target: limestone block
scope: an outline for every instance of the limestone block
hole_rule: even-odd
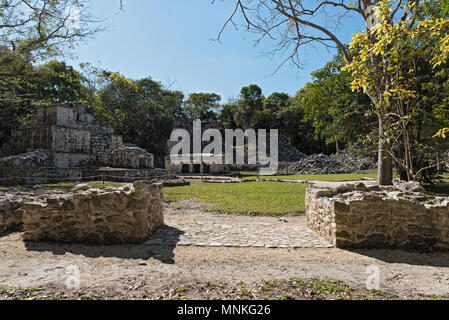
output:
[[[336,189],[320,189],[308,188],[306,192],[306,212],[307,226],[337,247],[362,248],[397,248],[426,249],[431,248],[445,250],[449,249],[449,198],[431,198],[420,192],[423,188],[414,182],[402,182],[396,181],[393,187],[374,187],[367,188],[359,183],[353,186],[343,185]]]
[[[162,188],[162,184],[147,184],[140,181],[131,186],[127,185],[124,187],[105,190],[92,189],[86,190],[76,190],[68,194],[60,194],[47,197],[43,200],[24,203],[23,208],[24,240],[31,241],[53,241],[75,243],[109,244],[138,243],[143,242],[158,227],[164,223]]]

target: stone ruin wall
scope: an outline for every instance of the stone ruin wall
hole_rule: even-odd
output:
[[[111,244],[140,243],[147,239],[156,228],[162,225],[164,221],[163,212],[163,204],[162,185],[157,183],[149,184],[142,182],[137,182],[119,188],[89,189],[86,185],[82,185],[74,191],[69,193],[63,192],[37,196],[30,200],[22,202],[22,209],[24,236],[24,241],[52,241],[72,243]],[[15,215],[18,220],[19,215]]]
[[[25,201],[30,201],[34,200],[34,196],[31,194],[17,192],[15,193],[4,192],[0,192],[0,234],[10,231],[14,231],[22,228],[23,223],[23,210],[22,206]]]
[[[37,115],[27,127],[19,129],[13,131],[10,140],[1,147],[0,154],[6,158],[0,159],[0,166],[6,166],[12,156],[24,158],[31,153],[38,151],[48,154],[45,161],[37,161],[39,166],[47,167],[68,168],[106,165],[123,168],[150,168],[154,167],[153,155],[136,146],[130,147],[122,142],[122,137],[114,133],[113,128],[101,126],[92,114],[83,105],[72,108],[62,105],[37,108]],[[17,167],[25,167],[30,162],[25,160],[20,163],[16,158]]]
[[[359,184],[342,186],[338,189],[326,189],[308,188],[306,192],[306,210],[307,226],[337,247],[348,248],[385,248],[449,250],[449,198],[436,198],[428,197],[413,183],[407,183],[393,187],[367,187],[360,183]]]
[[[84,168],[62,168],[40,167],[35,166],[31,167],[16,167],[0,166],[0,184],[9,186],[24,185],[30,185],[52,183],[58,183],[62,181],[76,182],[93,181],[133,182],[141,180],[164,179],[171,179],[175,177],[169,174],[167,170],[154,168],[146,169],[116,169],[112,168],[108,169]]]

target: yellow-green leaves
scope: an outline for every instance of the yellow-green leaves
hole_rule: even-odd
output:
[[[115,83],[122,87],[131,89],[136,90],[136,88],[134,82],[130,79],[127,78],[121,74],[117,72],[114,72],[109,75],[109,80],[113,83]]]
[[[408,85],[404,81],[403,72],[400,68],[400,60],[403,55],[401,45],[407,42],[407,40],[422,36],[441,37],[436,53],[428,58],[434,68],[447,62],[449,54],[449,20],[441,18],[434,20],[426,19],[416,21],[410,18],[415,13],[417,2],[411,2],[403,9],[409,12],[410,16],[402,20],[392,23],[392,5],[390,0],[381,0],[376,5],[374,11],[378,19],[377,25],[370,29],[353,35],[349,48],[356,52],[352,61],[341,69],[350,72],[354,76],[351,86],[352,90],[362,90],[366,92],[381,92],[381,96],[377,96],[384,106],[388,106],[389,101],[396,99],[407,100],[415,97],[415,92],[407,89]]]
[[[446,133],[449,133],[449,128],[443,128],[439,130],[433,137],[434,138],[439,137],[445,139],[446,137]]]

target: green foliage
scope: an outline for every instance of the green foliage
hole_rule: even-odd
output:
[[[88,0],[44,0],[29,2],[30,1],[11,0],[0,2],[0,47],[4,47],[8,50],[8,54],[0,56],[0,65],[4,65],[9,64],[10,59],[20,57],[29,62],[42,61],[65,53],[75,45],[78,41],[86,38],[102,30],[94,20],[90,18],[87,8]],[[76,26],[68,24],[68,11],[75,7],[79,8],[78,19]],[[69,14],[76,14],[72,12]]]
[[[0,144],[6,142],[10,134],[12,129],[26,125],[33,116],[36,105],[48,105],[56,103],[61,103],[72,106],[78,103],[87,103],[92,100],[93,94],[91,89],[83,85],[83,78],[79,72],[62,62],[54,61],[36,67],[17,56],[6,65],[0,65],[0,91],[2,95],[0,98],[0,120],[2,124],[0,131]]]
[[[83,80],[81,74],[72,67],[67,65],[63,62],[59,62],[54,60],[37,68],[36,71],[38,77],[36,85],[36,89],[38,94],[38,98],[37,103],[42,104],[63,104],[73,106],[74,104],[83,102],[86,100],[88,88],[84,87],[82,83]]]
[[[445,0],[447,1],[442,1],[441,11],[440,16],[443,17],[444,17],[449,14],[449,1]]]
[[[260,87],[254,84],[242,88],[240,94],[240,98],[235,106],[234,110],[234,120],[236,124],[240,126],[245,130],[252,127],[258,120],[261,117],[263,108],[263,100],[262,91]]]
[[[219,108],[219,104],[221,97],[214,93],[194,93],[190,94],[188,99],[184,101],[184,109],[187,114],[188,118],[192,120],[201,120],[209,118],[216,118],[216,109]]]
[[[289,94],[279,92],[275,92],[263,100],[263,108],[260,115],[257,127],[267,129],[272,128],[279,129],[284,128],[283,118],[283,112],[289,107],[290,99]]]
[[[297,95],[293,99],[294,103],[303,111],[304,117],[303,121],[311,121],[315,130],[316,137],[325,139],[328,144],[337,141],[347,144],[353,144],[374,130],[375,117],[373,117],[371,104],[368,98],[362,93],[353,93],[350,87],[351,75],[346,72],[339,71],[342,63],[341,56],[336,56],[332,61],[328,63],[322,68],[312,73],[313,81],[298,91]]]
[[[98,95],[100,103],[96,108],[97,115],[104,124],[109,124],[115,129],[117,133],[123,135],[124,141],[133,143],[158,155],[164,154],[165,148],[165,144],[169,137],[174,121],[178,115],[182,114],[182,110],[183,94],[178,91],[173,91],[165,90],[160,83],[148,78],[137,80],[131,80],[118,73],[103,72],[105,86],[99,90]]]
[[[401,177],[408,180],[429,179],[429,174],[424,171],[437,166],[436,160],[444,147],[438,139],[432,140],[434,133],[449,123],[447,101],[447,65],[446,60],[449,55],[449,19],[433,18],[435,12],[417,2],[404,3],[405,17],[398,21],[392,21],[391,16],[393,11],[391,1],[383,0],[376,4],[375,11],[379,21],[373,28],[354,35],[350,47],[354,52],[352,61],[343,67],[343,71],[350,71],[353,77],[351,84],[352,90],[361,90],[368,95],[376,108],[375,113],[379,116],[380,125],[379,138],[382,143],[388,146],[388,156],[392,158],[403,173]]]
[[[228,103],[221,106],[220,111],[218,114],[217,118],[219,127],[222,129],[228,128],[233,129],[237,127],[237,125],[234,120],[234,117],[235,103]]]

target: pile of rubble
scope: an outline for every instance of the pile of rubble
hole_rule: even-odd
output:
[[[376,168],[376,164],[368,159],[360,157],[355,151],[350,151],[334,156],[330,157],[324,154],[316,154],[304,157],[300,160],[296,162],[283,162],[279,163],[278,174],[340,174],[357,172]]]
[[[24,202],[31,201],[35,201],[36,197],[31,193],[27,193],[19,192],[15,189],[0,191],[0,234],[6,231],[14,230],[20,228],[22,224],[22,220],[23,210],[22,206]]]
[[[342,152],[336,155],[331,156],[333,159],[341,163],[345,166],[354,171],[360,171],[374,169],[377,167],[375,163],[369,159],[367,158],[362,157],[355,151],[350,150],[352,151]]]
[[[33,167],[46,166],[49,158],[48,153],[42,150],[35,150],[29,152],[11,156],[0,158],[0,167],[18,168],[19,167]]]
[[[307,156],[303,153],[297,150],[291,143],[288,137],[283,135],[279,135],[278,140],[278,161],[283,162],[292,162],[299,161]]]

